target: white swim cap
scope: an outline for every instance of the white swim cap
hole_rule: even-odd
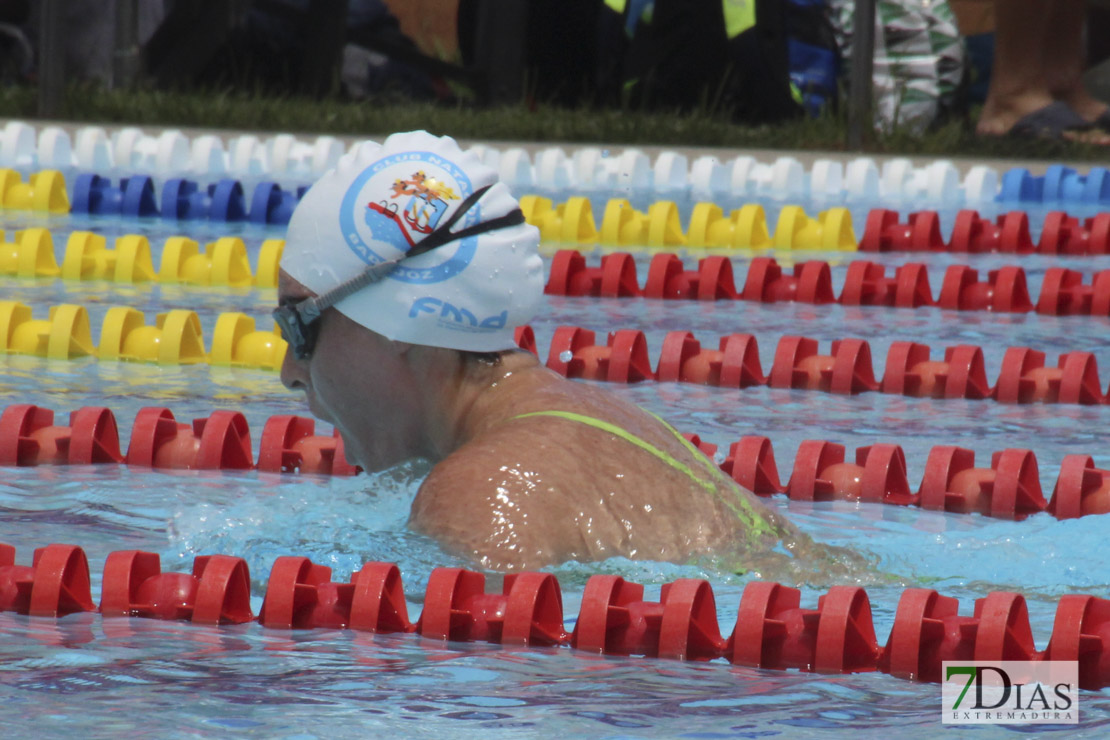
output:
[[[352,280],[374,265],[398,259],[434,232],[433,241],[499,219],[510,224],[449,240],[443,245],[403,261],[388,276],[336,302],[335,307],[354,321],[386,337],[408,343],[479,352],[498,351],[515,347],[514,329],[532,319],[543,296],[543,264],[538,252],[539,232],[534,226],[508,218],[519,205],[494,171],[460,149],[454,140],[419,131],[391,135],[381,146],[367,142],[341,158],[304,196],[291,217],[280,267],[318,296]]]

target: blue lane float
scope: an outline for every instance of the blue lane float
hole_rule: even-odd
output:
[[[249,209],[244,187],[240,181],[226,178],[205,186],[193,180],[178,178],[167,180],[161,187],[160,198],[156,196],[152,178],[144,174],[123,178],[115,185],[110,178],[86,172],[75,180],[71,212],[88,215],[113,215],[127,217],[157,217],[181,221],[198,220],[214,222],[239,222],[247,220],[257,225],[284,225],[288,223],[294,210],[309,186],[286,189],[271,181],[263,181],[256,185],[250,198]]]
[[[80,174],[75,182],[70,212],[91,215],[117,215],[127,217],[143,217],[158,216],[159,212],[155,197],[153,182],[149,176],[138,175],[122,178],[118,186],[113,184],[109,178],[93,174]]]
[[[275,183],[266,181],[258,184],[253,193],[249,219],[251,223],[263,225],[283,225],[288,223],[295,208],[307,190],[308,186],[300,186],[295,191],[283,189]]]
[[[178,220],[203,220],[221,222],[233,222],[245,220],[246,215],[245,199],[242,184],[236,179],[223,179],[206,187],[199,186],[195,181],[178,178],[166,180],[161,197],[162,218]]]
[[[1072,168],[1061,165],[1050,165],[1043,176],[1034,176],[1025,168],[1015,168],[1004,173],[1000,190],[997,200],[1001,202],[1032,203],[1068,203],[1086,205],[1110,205],[1110,170],[1104,167],[1092,167],[1086,176],[1079,174]]]

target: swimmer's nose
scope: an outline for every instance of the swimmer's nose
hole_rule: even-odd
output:
[[[282,363],[280,375],[283,385],[290,390],[307,390],[307,374],[305,364],[297,360],[291,348],[287,350]]]

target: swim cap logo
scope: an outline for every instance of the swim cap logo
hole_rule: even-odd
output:
[[[410,249],[418,241],[413,235],[426,235],[432,233],[448,208],[447,200],[459,200],[455,191],[435,178],[430,178],[422,171],[417,171],[409,178],[396,180],[393,184],[390,198],[395,199],[406,195],[410,196],[404,206],[403,213],[398,215],[397,202],[369,202],[366,216],[367,224],[373,230],[378,214],[395,223],[401,235],[407,242]]]
[[[499,313],[479,320],[473,312],[463,307],[458,307],[444,300],[431,296],[425,296],[414,300],[409,312],[409,318],[416,318],[422,314],[438,314],[437,323],[446,328],[465,331],[479,332],[490,331],[504,328],[507,321],[507,309]]]
[[[397,258],[435,230],[452,206],[474,191],[470,180],[457,165],[432,152],[406,152],[380,159],[360,173],[345,193],[340,211],[340,224],[347,246],[366,263],[372,265]],[[409,283],[426,284],[441,282],[458,274],[469,265],[477,246],[477,237],[467,237],[421,256],[421,261],[426,262],[437,257],[443,261],[434,266],[416,268],[406,264],[393,271],[389,278]],[[476,223],[480,218],[480,208],[476,206],[466,213],[457,228]]]

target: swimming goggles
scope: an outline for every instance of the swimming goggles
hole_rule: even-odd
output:
[[[280,330],[283,338],[287,341],[296,358],[306,360],[312,355],[319,333],[319,320],[324,311],[350,295],[386,277],[403,261],[427,252],[456,240],[494,230],[524,223],[525,219],[521,210],[517,208],[502,216],[452,232],[451,227],[489,190],[490,185],[475,191],[462,202],[459,207],[447,220],[414,246],[400,258],[375,264],[350,280],[320,295],[281,305],[273,310],[272,315]]]

